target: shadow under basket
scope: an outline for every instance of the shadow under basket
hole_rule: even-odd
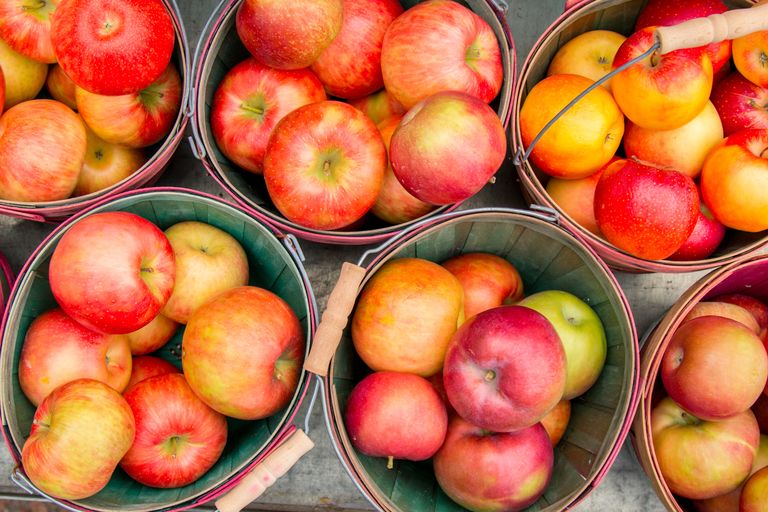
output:
[[[686,291],[669,310],[649,335],[642,349],[641,372],[643,385],[640,391],[639,403],[631,434],[632,442],[643,469],[648,476],[654,490],[667,510],[674,512],[696,512],[690,500],[674,495],[664,481],[656,458],[651,430],[651,411],[665,395],[660,373],[662,358],[675,332],[683,320],[697,303],[708,300],[723,294],[739,293],[749,295],[768,303],[768,255],[760,255],[722,267],[703,277]]]
[[[18,377],[19,358],[27,329],[37,316],[57,305],[49,287],[48,270],[51,256],[62,235],[79,220],[95,213],[111,211],[127,211],[142,216],[164,230],[177,222],[195,220],[210,224],[225,231],[238,240],[247,254],[249,266],[249,284],[269,289],[287,302],[298,317],[304,333],[307,351],[315,326],[315,306],[311,287],[298,257],[279,240],[272,231],[237,208],[214,197],[191,191],[159,188],[125,194],[110,201],[102,203],[63,224],[48,237],[28,260],[13,289],[3,323],[2,351],[0,355],[0,407],[3,419],[3,433],[12,457],[19,466],[13,478],[28,487],[21,465],[21,449],[29,433],[35,409],[22,392]],[[92,497],[74,502],[56,502],[63,506],[82,510],[125,511],[176,510],[211,500],[233,486],[291,430],[290,424],[296,414],[307,389],[306,372],[302,372],[297,389],[288,405],[273,416],[262,420],[244,421],[228,418],[228,437],[225,449],[217,463],[195,483],[177,489],[156,489],[145,486],[131,479],[118,467],[107,486],[100,492]],[[181,368],[181,345],[183,330],[183,325],[172,340],[155,354]]]
[[[515,152],[525,150],[520,129],[520,111],[530,90],[545,77],[550,62],[562,45],[584,32],[598,29],[611,30],[627,36],[634,32],[635,20],[646,2],[642,0],[595,0],[580,3],[567,11],[554,22],[534,45],[521,68],[513,99],[512,119],[510,125],[511,136],[510,144]],[[529,161],[524,161],[517,166],[524,193],[529,202],[554,209],[561,217],[561,223],[584,239],[611,267],[621,270],[647,272],[688,272],[716,267],[744,257],[768,243],[768,231],[751,233],[729,230],[717,251],[707,259],[694,261],[649,260],[636,257],[616,247],[580,226],[553,201],[546,190],[548,176]],[[735,9],[753,5],[747,0],[729,0],[724,2]]]
[[[399,225],[389,225],[369,214],[353,227],[337,231],[321,230],[304,227],[285,218],[275,207],[269,197],[263,177],[241,169],[221,153],[211,132],[210,113],[213,96],[226,73],[237,64],[249,57],[249,53],[238,37],[235,25],[235,17],[242,0],[224,0],[210,19],[198,44],[197,57],[195,68],[195,118],[192,123],[194,135],[194,151],[214,179],[240,204],[254,214],[282,230],[314,242],[349,245],[361,245],[382,241],[425,218],[454,209],[460,204],[440,207],[419,219]],[[500,7],[497,0],[468,0],[461,2],[490,24],[499,42],[504,75],[501,92],[491,105],[495,109],[505,128],[509,121],[516,66],[514,46],[503,12],[507,6]],[[418,3],[418,0],[400,0],[402,7],[407,9]]]
[[[571,292],[585,301],[595,310],[605,327],[608,348],[606,364],[597,382],[588,392],[572,401],[572,416],[567,430],[555,451],[554,473],[550,484],[543,497],[527,510],[563,510],[579,501],[597,487],[615,459],[626,436],[635,410],[639,363],[637,338],[629,306],[613,275],[591,250],[566,231],[537,214],[511,210],[485,209],[447,214],[384,245],[367,268],[363,284],[385,263],[395,258],[416,257],[440,263],[457,255],[472,252],[488,252],[503,257],[513,264],[522,277],[526,295],[545,290],[557,289]],[[419,463],[396,459],[394,470],[386,470],[386,458],[367,457],[352,447],[344,425],[344,412],[351,389],[370,371],[356,354],[348,326],[332,359],[325,383],[325,400],[329,431],[338,453],[351,477],[364,495],[381,511],[458,511],[463,509],[446,496],[435,481],[431,460]]]

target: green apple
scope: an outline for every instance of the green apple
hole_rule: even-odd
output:
[[[607,348],[605,331],[599,318],[592,308],[579,298],[565,291],[549,290],[531,295],[520,302],[519,305],[528,307],[537,311],[546,317],[554,327],[565,349],[567,364],[566,386],[563,399],[569,400],[582,394],[592,386],[599,376],[605,363]]]
[[[19,103],[35,98],[45,83],[48,71],[48,65],[28,58],[14,51],[0,38],[0,67],[4,72],[6,90],[4,106],[6,110]]]

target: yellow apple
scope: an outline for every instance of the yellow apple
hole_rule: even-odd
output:
[[[576,74],[596,81],[604,76],[612,70],[614,56],[627,37],[615,32],[606,30],[593,30],[576,36],[560,48],[551,61],[547,72],[547,76],[558,74]],[[608,90],[612,89],[610,80],[601,85]]]

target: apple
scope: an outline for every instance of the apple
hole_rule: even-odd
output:
[[[149,323],[166,303],[173,290],[175,271],[173,249],[162,231],[149,221],[133,213],[116,211],[97,213],[82,218],[70,226],[61,237],[52,255],[49,268],[49,279],[52,293],[63,310],[79,323],[96,331],[113,334],[132,333]]]
[[[594,207],[596,220],[601,231],[610,243],[636,257],[648,259],[664,259],[675,253],[690,236],[696,224],[700,207],[697,187],[690,177],[676,171],[661,169],[630,160],[619,160],[609,165],[604,171],[595,189]]]
[[[723,138],[723,125],[716,109],[712,103],[708,101],[700,112],[690,121],[680,127],[669,130],[656,130],[641,127],[631,122],[627,124],[624,136],[623,145],[627,158],[636,158],[649,162],[661,168],[671,168],[687,175],[694,179],[699,176],[705,160],[710,151],[721,143]]]
[[[644,128],[659,130],[671,130],[684,125],[697,116],[705,106],[711,93],[713,82],[712,64],[704,48],[698,48],[677,50],[663,55],[656,52],[642,61],[633,65],[614,76],[612,80],[612,90],[614,98],[624,114],[634,123]],[[618,68],[648,50],[655,42],[654,27],[647,27],[632,34],[619,49],[614,60],[614,68]]]
[[[2,67],[0,65],[0,115],[1,115],[4,109],[5,95],[5,81],[4,74],[2,70]]]
[[[541,423],[513,433],[494,433],[473,425],[460,417],[454,416],[451,420],[445,442],[434,458],[434,472],[439,485],[448,496],[460,505],[472,511],[483,512],[520,511],[536,502],[546,489],[552,476],[554,457],[549,438]]]
[[[6,110],[22,102],[35,98],[45,83],[48,70],[48,65],[28,58],[16,52],[0,38],[0,67],[3,71],[5,91],[4,109]]]
[[[267,0],[244,0],[238,9],[236,17],[236,29],[241,40],[250,53],[258,60],[264,64],[276,69],[298,69],[310,66],[331,43],[342,29],[343,4],[342,0],[282,0],[278,2]]]
[[[764,512],[768,511],[768,500],[765,499],[768,494],[768,468],[763,468],[750,477],[744,486],[741,496],[739,512]]]
[[[580,226],[595,235],[602,238],[603,236],[597,224],[594,211],[594,191],[605,168],[619,158],[614,157],[608,164],[593,174],[584,178],[572,179],[550,178],[546,186],[546,191],[552,201]]]
[[[751,409],[755,415],[761,431],[763,434],[768,435],[768,394],[763,393],[753,405]]]
[[[258,287],[244,286],[223,292],[196,310],[189,320],[182,341],[182,371],[195,394],[214,410],[231,417],[248,420],[265,418],[274,414],[288,404],[297,388],[302,369],[305,345],[299,320],[286,302],[270,291]]]
[[[388,468],[392,468],[392,459],[403,459],[415,461],[425,460],[433,456],[441,446],[445,438],[448,422],[446,408],[434,387],[425,378],[410,374],[384,371],[370,374],[356,384],[349,396],[344,416],[344,422],[350,439],[355,449],[368,456],[388,458]]]
[[[752,314],[746,309],[738,305],[726,302],[714,301],[704,301],[696,304],[684,318],[680,325],[695,318],[706,316],[717,316],[732,319],[742,324],[756,334],[760,334],[760,327]]]
[[[86,148],[86,131],[82,121],[73,111],[61,103],[51,100],[30,100],[12,107],[0,117],[0,199],[21,202],[41,202],[65,199],[72,194],[85,158]]]
[[[597,81],[607,74],[612,70],[613,61],[618,49],[627,38],[616,32],[605,30],[592,30],[578,35],[569,41],[560,48],[550,62],[547,72],[547,76],[562,74],[570,74],[579,75]],[[611,91],[610,79],[601,85],[608,90]]]
[[[566,384],[562,399],[570,400],[586,392],[597,380],[603,368],[607,352],[606,335],[601,321],[593,309],[585,302],[571,293],[558,290],[547,290],[528,296],[517,304],[536,310],[548,319],[556,331],[565,351],[566,359]]]
[[[381,55],[383,42],[387,29],[394,19],[403,13],[403,9],[398,0],[343,0],[343,12],[341,29],[331,43],[311,65],[311,70],[315,72],[329,94],[336,97],[352,99],[366,96],[382,88],[384,83],[381,68]]]
[[[74,82],[70,79],[57,63],[49,67],[46,82],[46,87],[52,98],[64,104],[73,110],[77,109],[75,96],[76,86]]]
[[[59,7],[51,19],[51,40],[59,64],[67,75],[81,88],[95,94],[113,96],[135,94],[157,81],[169,65],[175,42],[175,34],[171,16],[161,0],[125,0],[105,3],[101,0],[65,0]]]
[[[26,0],[9,0],[0,3],[0,39],[4,40],[13,50],[33,60],[43,63],[55,63],[57,59],[51,40],[51,18],[57,9],[60,0],[50,0],[30,2]]]
[[[478,427],[495,432],[510,432],[526,428],[540,421],[563,397],[567,377],[566,354],[556,331],[546,317],[532,309],[520,306],[501,306],[478,314],[465,322],[453,336],[445,356],[443,379],[448,398],[459,415]]]
[[[161,314],[159,314],[143,327],[133,332],[127,333],[132,355],[144,355],[158,350],[164,346],[173,336],[179,327],[178,323]]]
[[[561,400],[540,422],[547,432],[553,447],[557,445],[566,431],[570,419],[571,411],[571,402],[568,400]]]
[[[748,80],[754,84],[762,88],[768,88],[768,71],[766,68],[766,62],[768,62],[768,30],[758,31],[732,40],[733,58],[736,69]]]
[[[379,193],[387,164],[387,152],[378,129],[363,113],[347,104],[335,101],[323,101],[301,107],[286,115],[276,126],[269,140],[264,160],[264,177],[269,195],[278,210],[289,220],[307,228],[325,230],[339,229],[350,225],[363,217],[374,204]]]
[[[768,335],[768,304],[751,296],[737,293],[721,295],[712,300],[734,304],[742,307],[748,310],[753,316],[757,322],[760,328],[759,335],[764,341]]]
[[[120,462],[120,467],[132,478],[142,484],[157,488],[174,488],[192,484],[216,463],[224,449],[227,438],[227,419],[201,401],[190,388],[182,374],[168,373],[141,381],[123,395],[135,417],[136,431],[134,442]]]
[[[380,267],[369,280],[359,295],[351,323],[351,335],[354,346],[361,359],[374,371],[391,371],[416,374],[425,377],[433,375],[442,368],[447,346],[458,325],[463,322],[463,292],[459,280],[443,267],[430,261],[416,258],[392,259]]]
[[[565,179],[578,179],[585,178],[599,171],[613,158],[620,144],[624,131],[624,117],[610,93],[603,88],[596,88],[570,109],[544,134],[531,151],[530,161],[549,176]],[[546,125],[572,100],[594,83],[591,79],[575,75],[553,75],[537,83],[526,97],[520,112],[520,128],[523,145],[528,148]]]
[[[425,215],[434,209],[434,206],[418,199],[409,193],[400,183],[394,173],[390,161],[387,166],[379,195],[370,211],[373,215],[390,224],[399,224],[412,221]],[[400,123],[402,116],[396,116],[387,119],[378,125],[379,130],[388,153],[390,148],[391,137]]]
[[[89,330],[68,317],[61,309],[56,308],[40,315],[32,322],[26,334],[19,361],[19,382],[24,393],[33,405],[37,406],[56,388],[65,383],[84,378],[99,380],[121,393],[126,387],[131,375],[131,357],[128,339],[123,335],[106,335]]]
[[[258,174],[262,173],[264,156],[269,138],[275,126],[285,115],[303,105],[325,100],[326,96],[323,86],[315,75],[308,69],[290,70],[281,70],[270,68],[252,57],[234,66],[223,78],[214,94],[210,115],[211,131],[222,153],[243,169]]]
[[[458,255],[443,262],[442,266],[454,275],[460,281],[464,294],[464,318],[468,319],[480,312],[506,304],[514,304],[524,297],[524,286],[521,276],[515,267],[505,259],[493,254],[476,252]]]
[[[768,129],[740,131],[726,138],[722,146],[715,148],[706,159],[701,177],[701,188],[704,201],[717,219],[727,227],[750,232],[758,232],[768,229],[768,196],[762,193],[764,186],[768,186]]]
[[[660,371],[663,383],[670,397],[691,414],[705,420],[721,420],[738,414],[750,408],[761,394],[768,377],[768,355],[760,340],[752,330],[732,319],[718,316],[704,316],[685,322],[676,330],[663,355]]]
[[[724,238],[726,233],[726,228],[722,223],[715,219],[711,212],[704,202],[700,199],[700,208],[694,229],[688,238],[678,250],[669,257],[670,260],[681,261],[687,261],[702,260],[708,258],[717,249]]]
[[[726,77],[714,87],[711,100],[718,112],[722,121],[724,132],[726,136],[745,129],[768,129],[768,88],[759,87],[743,77],[740,73],[734,72]]]
[[[121,459],[133,443],[135,432],[135,423],[131,409],[120,393],[100,382],[88,379],[79,379],[60,386],[47,396],[35,412],[29,437],[25,441],[22,451],[22,465],[27,476],[34,485],[44,493],[57,498],[71,500],[83,499],[95,494],[105,487]]]
[[[108,188],[127,178],[140,169],[147,161],[147,156],[141,148],[132,148],[106,142],[95,134],[86,124],[86,152],[83,164],[79,174],[73,195],[78,196],[94,193]]]
[[[180,106],[182,91],[182,82],[174,65],[170,64],[157,80],[140,91],[117,96],[109,96],[92,93],[78,86],[76,93],[77,108],[86,123],[99,137],[108,142],[135,148],[147,147],[158,142],[169,133],[176,119]]]
[[[760,440],[760,434],[753,414],[749,410],[719,421],[705,421],[685,411],[668,396],[652,410],[651,425],[655,457],[664,480],[672,492],[680,496],[696,500],[708,499],[730,492],[738,487],[748,477]]]
[[[379,125],[390,118],[395,117],[401,118],[407,110],[390,94],[384,88],[382,90],[362,98],[355,99],[348,101],[352,106],[363,112],[375,123]]]
[[[498,94],[503,84],[503,70],[499,45],[495,35],[488,23],[463,5],[450,0],[429,0],[417,4],[398,17],[389,27],[384,38],[381,56],[381,67],[385,87],[392,96],[408,110],[428,97],[442,91],[459,91],[474,97],[485,103],[490,103]]]
[[[156,376],[172,373],[180,373],[179,369],[169,362],[158,357],[144,355],[146,356],[133,357],[132,362],[132,367],[130,379],[123,393],[125,395],[137,384],[143,381]]]
[[[445,91],[430,96],[409,110],[392,136],[390,146],[390,159],[395,176],[409,193],[422,201],[436,205],[444,205],[463,201],[479,191],[492,177],[504,161],[507,146],[504,128],[496,113],[487,105],[478,99],[463,93],[454,91]]]

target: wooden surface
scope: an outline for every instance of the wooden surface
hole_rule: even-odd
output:
[[[316,445],[291,472],[270,488],[252,508],[259,510],[367,510],[371,508],[354,486],[338,460],[328,439],[319,400],[309,418],[309,434]],[[613,468],[596,491],[579,506],[579,511],[658,511],[662,509],[627,442]],[[680,275],[662,274],[633,275],[618,273],[618,278],[631,304],[641,336],[683,291],[700,277],[702,273]],[[329,246],[302,242],[307,268],[321,311],[334,284],[343,261],[355,262],[366,248]],[[509,7],[508,18],[514,35],[519,60],[523,59],[537,37],[561,12],[563,0],[518,0]],[[53,226],[0,217],[0,251],[7,256],[14,271],[18,272],[28,256]],[[158,184],[188,187],[227,197],[206,173],[186,144],[182,144],[171,165]],[[464,207],[491,206],[524,207],[512,165],[508,160],[498,174],[496,184],[488,186]],[[197,39],[215,5],[209,0],[180,0],[193,50]],[[20,497],[25,494],[8,479],[13,466],[7,451],[0,449],[0,494],[7,498]],[[305,417],[309,400],[306,400],[299,415],[300,422]]]

